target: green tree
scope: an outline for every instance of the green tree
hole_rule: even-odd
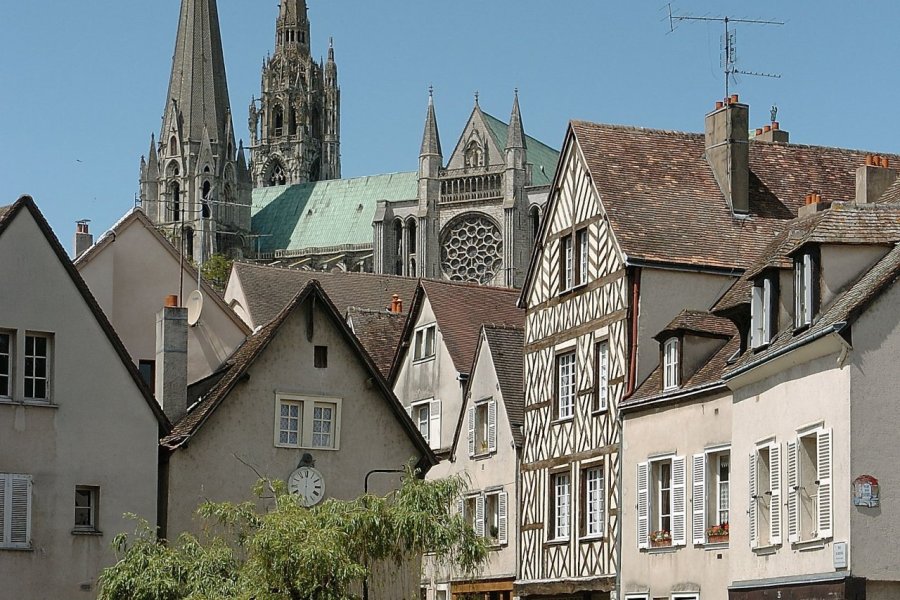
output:
[[[271,505],[260,509],[258,502],[232,503],[204,503],[197,511],[208,527],[203,540],[184,533],[172,545],[156,538],[146,523],[140,523],[134,536],[119,535],[114,542],[119,561],[100,576],[100,600],[342,600],[354,597],[353,590],[370,573],[370,566],[380,561],[402,561],[429,552],[462,572],[473,575],[487,557],[486,545],[453,508],[466,487],[460,476],[428,481],[417,478],[409,469],[399,489],[384,497],[366,495],[352,501],[328,500],[313,508],[305,508],[287,491],[283,482],[260,480],[255,494],[271,499]]]
[[[227,283],[230,273],[233,261],[222,254],[214,254],[202,264],[201,275],[218,291],[223,292]]]

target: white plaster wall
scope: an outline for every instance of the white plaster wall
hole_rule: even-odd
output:
[[[96,594],[96,579],[101,569],[115,562],[110,544],[117,533],[133,531],[135,523],[122,515],[130,511],[154,523],[156,513],[158,423],[146,401],[78,291],[28,213],[23,209],[0,238],[0,329],[52,333],[51,405],[23,405],[22,375],[24,367],[23,347],[18,346],[16,389],[12,401],[0,401],[0,472],[30,474],[33,478],[31,551],[0,550],[0,579],[3,598],[93,598]],[[100,486],[99,536],[73,536],[75,487],[80,484]],[[91,585],[91,591],[80,591],[81,584]]]
[[[850,411],[848,401],[850,390],[850,368],[836,368],[837,352],[811,361],[805,361],[734,391],[732,462],[732,511],[730,571],[732,580],[750,580],[833,572],[832,541],[849,541],[849,504],[846,494],[850,463]],[[793,545],[787,542],[787,507],[782,507],[782,544],[778,547],[754,551],[750,547],[747,514],[750,504],[749,479],[749,457],[759,441],[773,436],[782,449],[782,498],[786,502],[787,479],[786,464],[786,442],[796,439],[797,429],[821,423],[833,430],[833,512],[834,536],[822,544]],[[851,547],[849,555],[850,566],[855,569],[856,561]]]
[[[725,390],[696,400],[625,413],[623,420],[623,454],[622,459],[623,493],[622,556],[623,592],[650,592],[651,597],[668,597],[672,592],[699,589],[703,598],[727,598],[728,571],[730,547],[720,545],[693,545],[691,527],[692,496],[691,457],[713,447],[728,445],[731,440],[732,395]],[[687,474],[686,485],[686,501],[687,545],[673,550],[639,550],[637,539],[637,465],[652,456],[670,452],[685,457]],[[739,515],[730,514],[733,524]],[[732,474],[735,459],[732,455]]]
[[[884,256],[891,249],[886,246],[872,245],[820,244],[821,267],[820,271],[821,275],[820,284],[821,306],[828,306],[835,296]]]

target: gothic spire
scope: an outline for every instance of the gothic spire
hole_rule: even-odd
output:
[[[420,152],[420,156],[432,155],[433,156],[442,156],[442,152],[441,147],[433,100],[433,89],[429,86],[429,96],[426,120],[422,144]]]
[[[305,0],[281,0],[280,7],[280,17],[291,23],[296,23],[306,19],[307,13],[307,6]]]
[[[522,123],[518,98],[518,91],[516,88],[515,92],[514,101],[508,128],[508,133],[506,147],[508,149],[519,149],[526,148],[525,135]]]
[[[167,106],[161,136],[161,140],[167,140],[173,127],[173,111],[168,110],[168,105],[174,101],[183,121],[183,134],[187,141],[200,143],[205,127],[218,143],[225,143],[227,116],[230,110],[225,67],[217,9],[216,0],[182,0],[181,9],[167,100]]]

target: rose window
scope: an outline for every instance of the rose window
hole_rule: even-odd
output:
[[[452,281],[474,282],[483,284],[492,280],[502,267],[502,258],[503,242],[501,232],[495,223],[484,215],[468,214],[453,220],[444,230],[441,241],[441,264],[444,274]]]

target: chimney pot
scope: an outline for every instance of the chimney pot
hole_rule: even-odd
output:
[[[889,166],[889,159],[886,157],[881,157],[880,166],[883,168],[888,168]]]
[[[740,102],[739,101],[739,95],[737,94],[732,94],[730,97],[730,101],[732,104]]]
[[[777,121],[773,121],[771,125],[772,129],[775,130],[779,130],[780,126],[779,122]]]
[[[164,307],[171,308],[178,307],[179,304],[177,295],[168,295],[166,297]]]
[[[81,220],[76,222],[76,231],[74,239],[74,258],[77,259],[93,245],[93,236],[89,231],[89,220]]]
[[[766,133],[770,132],[772,129],[771,125],[766,125],[765,127],[764,125],[763,131]]]
[[[723,108],[724,104],[722,101],[717,101],[715,104],[715,109],[718,110]]]
[[[756,128],[755,133],[756,136],[758,136],[762,134],[763,133],[763,129],[761,128]]]

